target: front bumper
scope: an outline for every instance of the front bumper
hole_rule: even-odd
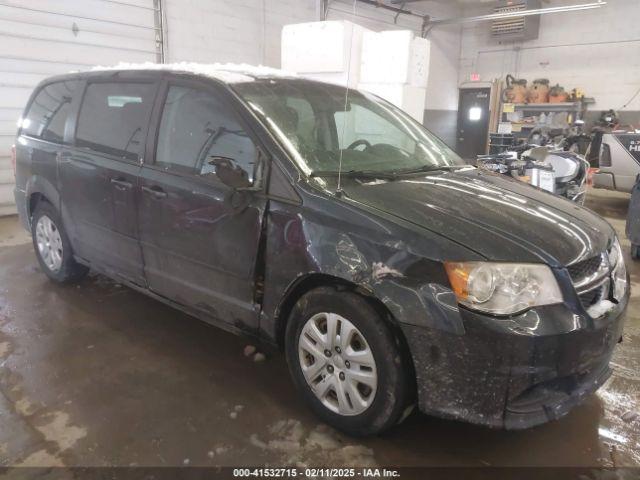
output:
[[[501,320],[466,310],[460,310],[465,332],[461,335],[420,326],[402,325],[413,359],[417,380],[419,409],[425,413],[498,428],[517,429],[532,427],[563,416],[602,385],[611,374],[609,363],[615,346],[621,337],[629,292],[613,310],[596,320],[584,315],[577,315],[564,305],[556,305],[535,309],[517,317]],[[567,331],[567,322],[574,323],[575,329]]]

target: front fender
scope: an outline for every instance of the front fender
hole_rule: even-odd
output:
[[[327,200],[321,205],[306,208],[272,201],[268,212],[263,307],[261,329],[269,340],[277,342],[282,306],[305,278],[320,274],[363,289],[383,303],[399,323],[428,327],[460,335],[465,332],[455,297],[450,288],[442,260],[449,258],[477,258],[477,254],[441,236],[412,225],[399,225],[397,221],[392,222],[343,202]]]

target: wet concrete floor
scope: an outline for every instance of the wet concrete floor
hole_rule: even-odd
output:
[[[295,393],[282,355],[271,355],[261,363],[243,354],[247,341],[210,326],[98,275],[75,286],[56,286],[39,272],[29,239],[18,227],[15,218],[0,218],[0,465],[77,466],[288,465],[503,466],[640,466],[640,286],[640,264],[628,258],[629,242],[623,241],[634,288],[623,343],[618,346],[613,362],[616,373],[599,392],[563,419],[524,432],[497,431],[413,413],[404,423],[383,436],[365,439],[351,439],[319,423]],[[598,191],[590,193],[587,204],[610,220],[622,239],[628,196]]]

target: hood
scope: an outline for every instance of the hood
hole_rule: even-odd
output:
[[[554,266],[568,265],[598,254],[608,247],[615,233],[609,224],[593,212],[572,202],[505,176],[473,169],[454,172],[434,172],[423,175],[402,177],[391,181],[370,181],[350,179],[343,182],[343,191],[352,200],[435,232],[476,252],[489,260],[499,261],[544,262]]]

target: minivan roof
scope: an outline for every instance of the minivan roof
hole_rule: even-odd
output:
[[[217,63],[209,64],[189,62],[184,62],[168,64],[160,64],[149,62],[144,63],[123,63],[113,66],[95,66],[88,72],[115,71],[150,71],[148,70],[179,72],[192,74],[216,79],[226,83],[234,83],[249,82],[259,78],[293,78],[298,76],[295,73],[287,72],[277,69],[260,65],[256,66],[247,64]]]

